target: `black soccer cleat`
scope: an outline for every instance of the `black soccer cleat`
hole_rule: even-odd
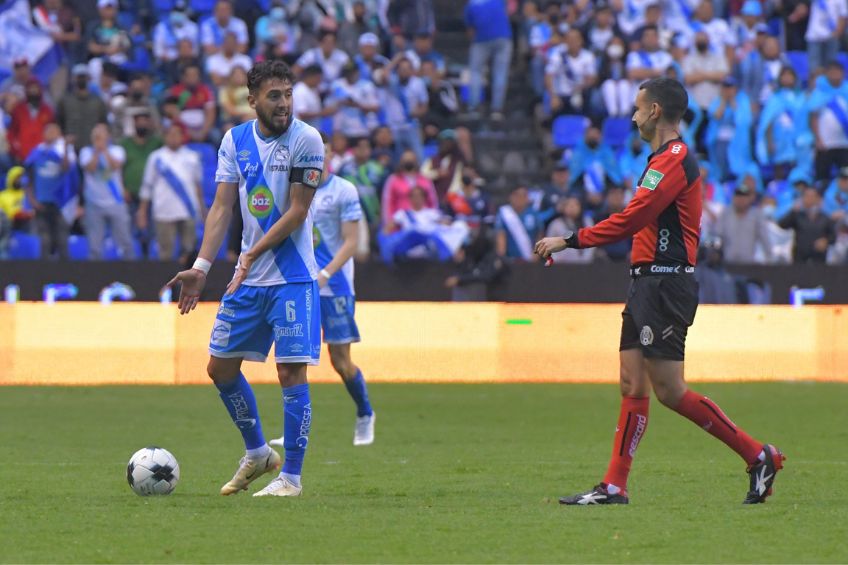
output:
[[[777,472],[783,468],[783,462],[786,458],[778,448],[770,444],[764,444],[763,449],[765,456],[764,460],[754,465],[749,466],[748,471],[750,482],[749,490],[743,504],[751,504],[764,503],[767,497],[771,495],[773,491],[772,486],[774,482]]]
[[[559,503],[563,505],[588,505],[611,504],[628,504],[629,500],[627,496],[621,493],[615,494],[608,493],[606,483],[600,483],[587,492],[560,498]]]

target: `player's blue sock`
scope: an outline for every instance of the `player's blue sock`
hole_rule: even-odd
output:
[[[220,396],[226,407],[233,421],[239,429],[243,437],[246,449],[253,450],[266,446],[255,398],[252,389],[241,372],[234,381],[222,384],[216,383]]]
[[[311,426],[311,406],[308,383],[282,388],[284,408],[284,440],[285,460],[281,474],[285,475],[294,484],[299,485],[301,472]]]
[[[373,415],[373,411],[369,401],[366,384],[364,378],[360,369],[357,369],[356,376],[352,379],[343,381],[350,395],[357,406],[357,416],[360,417]]]

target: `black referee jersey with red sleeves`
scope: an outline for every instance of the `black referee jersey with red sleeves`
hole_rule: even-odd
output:
[[[702,208],[701,181],[698,161],[680,138],[665,143],[649,156],[647,166],[639,180],[634,196],[624,210],[591,227],[580,229],[576,236],[576,247],[594,247],[613,243],[635,234],[630,262],[634,265],[641,265],[650,263],[687,265],[696,266]]]

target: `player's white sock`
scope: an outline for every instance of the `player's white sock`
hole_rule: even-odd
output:
[[[618,486],[611,484],[607,484],[607,491],[610,495],[614,495],[618,494],[622,491],[621,490]]]
[[[301,485],[301,475],[297,475],[286,473],[280,472],[280,476],[284,478],[288,481],[295,486],[300,487]]]
[[[251,459],[257,459],[262,458],[267,456],[271,450],[270,446],[266,443],[260,447],[252,449],[247,449],[246,452],[247,457]]]

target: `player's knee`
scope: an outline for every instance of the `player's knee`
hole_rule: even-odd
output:
[[[333,366],[334,370],[344,378],[351,374],[352,362],[349,355],[346,351],[332,347],[329,348],[331,365]]]
[[[685,393],[686,388],[683,383],[672,382],[668,383],[654,383],[654,389],[657,399],[665,406],[671,409],[675,409]]]

